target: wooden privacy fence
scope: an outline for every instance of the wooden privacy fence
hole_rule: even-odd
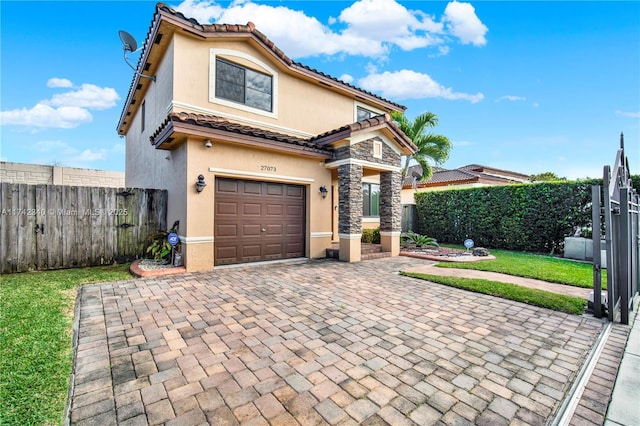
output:
[[[147,237],[160,230],[166,231],[167,191],[135,188],[79,187],[74,186],[36,185],[1,183],[0,188],[0,272],[5,273],[90,266],[129,261],[143,256]]]

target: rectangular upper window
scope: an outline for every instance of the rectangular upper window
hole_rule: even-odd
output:
[[[146,101],[143,101],[141,105],[141,129],[142,133],[145,129],[146,121]]]
[[[272,77],[266,74],[255,71],[227,61],[216,58],[215,93],[216,98],[220,98],[269,112],[273,112],[273,86]]]
[[[372,111],[359,106],[357,108],[357,114],[356,121],[361,121],[375,116],[379,114]]]

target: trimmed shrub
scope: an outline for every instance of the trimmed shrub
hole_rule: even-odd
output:
[[[431,236],[441,242],[460,244],[467,238],[472,238],[477,246],[518,251],[548,253],[562,253],[564,244],[564,238],[573,234],[575,227],[591,228],[591,185],[601,185],[601,180],[592,179],[578,182],[547,182],[531,184],[486,187],[432,192],[415,193],[419,233]]]
[[[378,228],[363,228],[362,233],[361,242],[363,243],[376,244],[380,244],[380,229]]]

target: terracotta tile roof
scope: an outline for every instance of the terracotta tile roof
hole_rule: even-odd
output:
[[[459,170],[467,171],[473,173],[481,173],[494,176],[503,177],[512,177],[516,180],[528,180],[529,176],[525,174],[520,173],[501,169],[494,168],[476,164],[471,164],[459,168]]]
[[[280,143],[284,146],[289,145],[296,146],[302,148],[306,151],[328,155],[332,155],[332,150],[318,146],[310,140],[240,124],[234,123],[217,116],[180,112],[178,113],[170,113],[160,126],[150,137],[150,143],[155,146],[164,142],[163,137],[169,127],[174,123],[179,123],[195,125],[200,127],[223,131],[240,135],[253,137],[268,141]]]
[[[423,182],[417,182],[417,187],[440,186],[451,185],[482,181],[487,183],[500,184],[520,183],[521,179],[511,179],[507,176],[512,175],[520,177],[521,176],[526,177],[526,175],[508,171],[500,170],[506,176],[499,176],[492,174],[484,173],[485,166],[473,164],[454,169],[445,169],[437,167],[433,167],[433,173],[431,178]],[[409,167],[407,174],[403,181],[403,187],[412,187],[414,183],[414,178],[411,172],[422,173],[422,169],[420,165],[414,165]],[[499,169],[489,169],[493,171]]]
[[[339,137],[342,134],[350,134],[357,131],[372,128],[381,125],[385,125],[395,133],[401,141],[400,142],[413,151],[417,150],[417,148],[413,143],[398,127],[388,114],[383,114],[372,117],[350,124],[341,127],[321,134],[311,139],[314,141],[318,141],[322,144],[327,143],[323,141],[331,140],[333,136]]]

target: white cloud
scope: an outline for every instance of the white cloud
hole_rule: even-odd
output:
[[[620,110],[616,110],[616,114],[619,115],[627,117],[636,118],[640,118],[640,112],[625,112]]]
[[[118,99],[120,99],[114,88],[104,88],[91,84],[82,84],[81,88],[78,90],[56,95],[49,101],[51,105],[58,106],[69,106],[93,109],[98,110],[102,110],[111,108],[115,106]]]
[[[433,46],[442,46],[452,40],[446,30],[464,43],[485,44],[484,35],[486,28],[475,14],[474,8],[465,3],[458,3],[445,13],[442,22],[421,10],[409,10],[395,0],[359,0],[342,10],[337,18],[331,17],[324,23],[300,10],[294,10],[284,6],[275,6],[268,4],[258,4],[243,0],[234,1],[226,8],[213,1],[186,0],[174,8],[187,16],[195,18],[202,24],[211,23],[245,24],[250,21],[290,57],[297,58],[319,55],[357,55],[375,58],[383,58],[395,47],[408,51]],[[440,55],[448,53],[448,49],[439,49]],[[343,28],[334,30],[332,26],[341,24]]]
[[[195,18],[199,23],[204,24],[212,23],[212,20],[219,16],[222,12],[223,8],[212,1],[185,0],[179,5],[175,9],[190,18]]]
[[[93,117],[89,110],[102,110],[114,107],[120,98],[114,88],[105,88],[90,84],[82,84],[79,89],[63,93],[55,94],[51,99],[41,101],[31,108],[21,108],[0,112],[0,126],[9,125],[29,127],[33,129],[44,128],[57,128],[70,129],[92,121]],[[72,82],[66,79],[52,78],[47,81],[47,86],[53,88],[73,88]]]
[[[393,0],[360,0],[343,10],[338,19],[347,25],[347,29],[343,32],[343,36],[354,36],[358,38],[396,45],[405,51],[442,43],[443,39],[430,33],[437,34],[441,32],[443,25],[434,21],[432,17],[422,12],[409,11],[403,6]],[[385,45],[385,50],[389,49]]]
[[[80,164],[89,163],[101,160],[105,160],[107,156],[108,151],[105,149],[86,149],[82,151],[71,157],[68,161],[73,164]]]
[[[338,79],[347,83],[352,83],[354,79],[354,77],[348,74],[342,74]]]
[[[83,108],[64,106],[55,108],[42,103],[40,103],[29,109],[24,108],[0,112],[0,125],[11,125],[24,126],[38,128],[63,128],[67,129],[77,127],[81,124],[91,122],[92,116],[89,111]]]
[[[454,147],[462,147],[475,145],[475,143],[470,141],[466,141],[462,140],[464,141],[454,141],[452,142]]]
[[[509,95],[505,95],[497,99],[496,102],[503,101],[503,100],[512,101],[525,101],[527,97]]]
[[[254,23],[259,31],[268,36],[286,54],[291,57],[303,57],[321,54],[332,55],[344,52],[354,54],[371,55],[375,56],[381,53],[381,46],[377,43],[369,43],[365,40],[357,39],[353,37],[342,37],[338,34],[333,32],[314,17],[307,16],[303,11],[293,10],[283,6],[275,6],[245,2],[232,3],[227,9],[222,9],[219,14],[214,15],[211,19],[219,23],[238,24],[245,24],[250,21]],[[300,34],[305,34],[304,38],[300,38]]]
[[[54,152],[65,155],[70,154],[75,154],[77,151],[64,142],[57,140],[47,140],[36,142],[33,146],[34,150],[40,153],[45,153]]]
[[[487,42],[485,36],[488,29],[480,20],[475,13],[475,9],[471,4],[454,1],[447,4],[445,11],[445,15],[444,19],[447,27],[453,35],[460,39],[463,44],[472,44],[476,46],[484,46]]]
[[[371,74],[359,80],[359,86],[366,90],[374,92],[379,92],[384,97],[396,99],[442,98],[452,100],[466,100],[472,103],[477,103],[485,97],[482,93],[472,94],[457,92],[438,83],[432,79],[429,75],[405,69],[395,72],[385,72],[381,74]]]
[[[111,147],[105,148],[77,148],[63,141],[57,140],[47,140],[37,142],[28,148],[37,153],[35,157],[30,160],[35,164],[53,164],[70,167],[86,167],[88,168],[95,167],[94,163],[106,160],[112,156],[121,156],[124,151],[124,144],[120,142],[114,143]]]
[[[447,56],[450,51],[450,47],[445,45],[443,45],[438,47],[438,52],[434,54],[430,54],[429,57],[433,58],[441,56]]]
[[[47,81],[47,87],[54,88],[69,88],[73,86],[72,82],[71,81],[67,79],[56,78],[52,78]]]

